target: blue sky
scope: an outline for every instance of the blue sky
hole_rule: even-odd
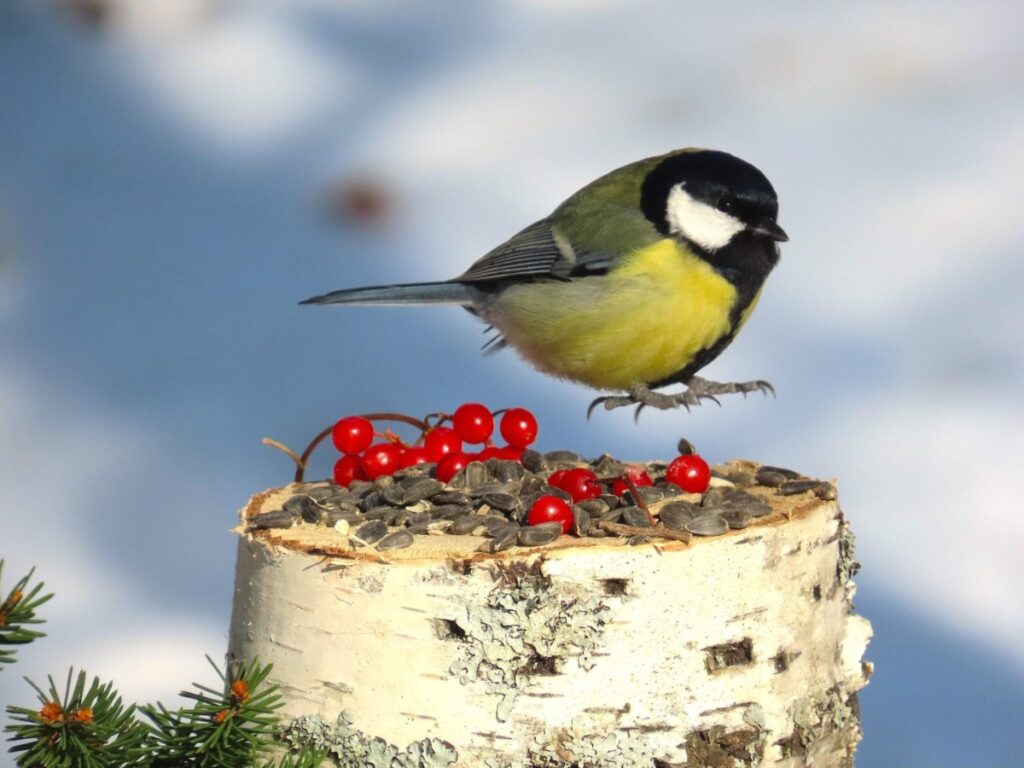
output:
[[[1024,450],[1020,200],[1024,197],[1024,13],[1004,3],[738,4],[535,2],[408,4],[372,2],[113,2],[109,24],[92,30],[42,4],[10,1],[0,7],[0,484],[6,489],[0,550],[14,573],[35,563],[58,596],[48,609],[50,638],[25,650],[16,672],[37,678],[80,664],[140,698],[165,697],[203,674],[203,653],[220,654],[226,639],[234,556],[233,513],[256,490],[288,480],[287,460],[259,443],[266,434],[297,447],[337,415],[385,408],[420,414],[469,400],[532,407],[541,419],[541,445],[634,457],[667,456],[683,434],[713,461],[746,456],[837,479],[864,566],[856,605],[876,626],[869,654],[879,669],[863,696],[866,736],[859,765],[1005,765],[1024,760],[1024,579],[1018,471]],[[482,359],[480,326],[455,309],[330,311],[295,306],[305,296],[348,285],[448,277],[604,170],[685,144],[719,147],[749,159],[769,174],[781,197],[780,221],[792,238],[753,318],[735,344],[707,370],[711,378],[771,379],[780,396],[737,400],[691,413],[582,417],[592,392],[542,377],[508,352]],[[395,203],[383,227],[344,226],[323,213],[328,186],[365,173],[383,180]],[[0,705],[28,699],[15,673],[3,675]]]

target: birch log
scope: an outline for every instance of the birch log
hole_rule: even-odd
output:
[[[292,734],[331,744],[355,766],[530,768],[548,766],[668,768],[672,766],[850,766],[861,734],[856,694],[870,675],[870,664],[861,660],[872,631],[867,621],[851,611],[852,538],[837,503],[805,495],[795,498],[771,497],[774,513],[746,529],[688,543],[664,540],[629,546],[624,540],[562,538],[547,547],[490,554],[477,552],[484,539],[472,536],[418,536],[414,547],[379,554],[328,528],[311,526],[240,535],[230,655],[273,663],[272,680],[282,687]],[[242,513],[244,517],[279,507],[295,487],[259,494]]]

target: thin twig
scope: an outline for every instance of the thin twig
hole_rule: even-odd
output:
[[[642,498],[635,483],[627,472],[623,472],[622,478],[625,482],[637,506],[641,508],[646,514],[651,527],[655,527],[657,523],[648,505]]]
[[[646,528],[605,521],[598,522],[598,527],[611,533],[624,536],[634,536],[638,535],[653,536],[690,543],[692,536],[689,532],[673,530],[663,525],[659,524]]]
[[[291,458],[297,467],[297,473],[300,472],[303,466],[303,461],[294,451],[285,445],[269,437],[264,437],[262,440],[262,444],[275,448],[283,452]]]
[[[362,414],[358,417],[371,421],[395,421],[408,424],[417,427],[422,433],[427,431],[429,425],[427,421],[402,414],[385,412],[381,413]],[[297,467],[294,482],[298,483],[303,482],[304,472],[309,458],[315,448],[333,432],[333,423],[320,432],[310,443],[297,461]]]

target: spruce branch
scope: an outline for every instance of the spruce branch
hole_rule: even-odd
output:
[[[17,755],[16,762],[19,768],[124,768],[138,765],[145,752],[141,747],[149,729],[135,719],[135,706],[124,707],[111,683],[102,683],[95,677],[86,689],[86,672],[80,671],[76,679],[73,670],[69,670],[63,693],[59,692],[53,678],[49,677],[49,687],[45,691],[29,680],[42,706],[38,709],[10,706],[6,709],[12,721],[5,728],[13,745],[9,750]]]
[[[261,666],[258,662],[230,664],[223,671],[208,657],[222,684],[217,689],[195,683],[192,690],[182,692],[182,696],[195,703],[190,707],[171,711],[159,703],[141,708],[142,713],[152,722],[150,743],[152,768],[235,768],[254,765],[259,756],[270,749],[278,726],[278,719],[275,713],[284,703],[275,685],[264,685],[272,666]]]
[[[36,609],[53,597],[52,593],[40,595],[43,585],[42,581],[30,587],[28,585],[35,571],[34,567],[29,573],[17,582],[0,604],[0,671],[4,670],[4,665],[15,661],[15,650],[4,646],[22,645],[44,636],[45,633],[25,628],[28,625],[41,624],[44,620],[35,617]],[[2,584],[2,574],[4,561],[0,558],[0,584]],[[4,594],[0,588],[0,595]]]

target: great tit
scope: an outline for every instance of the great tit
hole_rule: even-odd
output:
[[[343,289],[305,300],[302,304],[459,304],[494,328],[497,335],[484,346],[490,352],[510,345],[542,372],[621,394],[600,397],[592,403],[610,409],[627,405],[665,409],[682,405],[688,408],[727,392],[773,391],[768,382],[718,383],[694,375],[727,348],[754,309],[764,281],[779,259],[779,243],[789,239],[777,222],[778,200],[773,186],[760,170],[735,156],[716,150],[682,149],[622,166],[585,186],[543,218],[484,255],[462,274],[448,281]],[[652,390],[677,382],[687,389],[670,395]]]

